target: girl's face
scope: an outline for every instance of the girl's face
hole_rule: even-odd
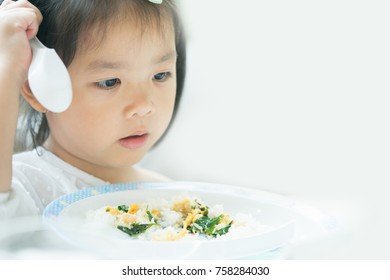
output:
[[[51,133],[46,143],[47,148],[71,164],[87,172],[105,180],[113,182],[130,169],[132,165],[139,161],[163,134],[170,122],[173,112],[176,90],[176,54],[174,34],[172,27],[161,34],[157,30],[147,29],[142,31],[130,24],[123,23],[112,25],[108,28],[104,38],[98,46],[91,45],[97,33],[85,34],[84,39],[68,69],[72,80],[73,94],[73,101],[68,110],[59,114],[47,113]]]

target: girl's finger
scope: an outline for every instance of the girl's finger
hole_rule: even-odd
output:
[[[1,3],[0,8],[3,7],[7,6],[8,5],[13,3],[15,1],[9,0],[5,0]]]
[[[7,10],[17,8],[32,8],[35,12],[40,23],[42,20],[42,16],[39,10],[32,4],[29,1],[25,0],[14,1],[12,0],[4,0],[1,5],[0,8],[4,8],[4,10]]]

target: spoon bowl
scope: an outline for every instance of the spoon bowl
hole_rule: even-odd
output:
[[[31,64],[28,73],[28,81],[33,94],[40,103],[49,111],[57,113],[63,112],[70,106],[72,99],[72,86],[70,77],[66,67],[54,49],[46,48],[36,37],[29,41],[31,46],[33,55]]]

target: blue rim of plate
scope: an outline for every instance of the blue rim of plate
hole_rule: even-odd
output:
[[[91,187],[85,189],[61,196],[57,199],[52,202],[44,209],[43,216],[45,218],[53,218],[58,217],[61,212],[67,207],[79,201],[87,198],[104,194],[133,190],[152,189],[166,187],[166,184],[162,183],[154,183],[137,182],[133,183],[117,184],[113,184]]]

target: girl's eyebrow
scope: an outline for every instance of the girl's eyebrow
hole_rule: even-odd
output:
[[[87,69],[87,71],[94,71],[100,69],[118,69],[125,68],[125,63],[121,62],[113,62],[100,60],[96,60],[88,64]]]
[[[121,61],[110,61],[102,60],[98,59],[98,60],[93,61],[87,65],[87,71],[95,71],[101,69],[123,69],[128,67],[128,66],[125,62]],[[171,51],[167,53],[160,57],[158,57],[152,60],[152,64],[159,64],[167,61],[174,60],[178,57],[176,51]]]
[[[155,64],[159,64],[170,60],[175,60],[177,58],[177,54],[176,51],[171,51],[162,56],[158,58],[153,60],[154,65]]]

